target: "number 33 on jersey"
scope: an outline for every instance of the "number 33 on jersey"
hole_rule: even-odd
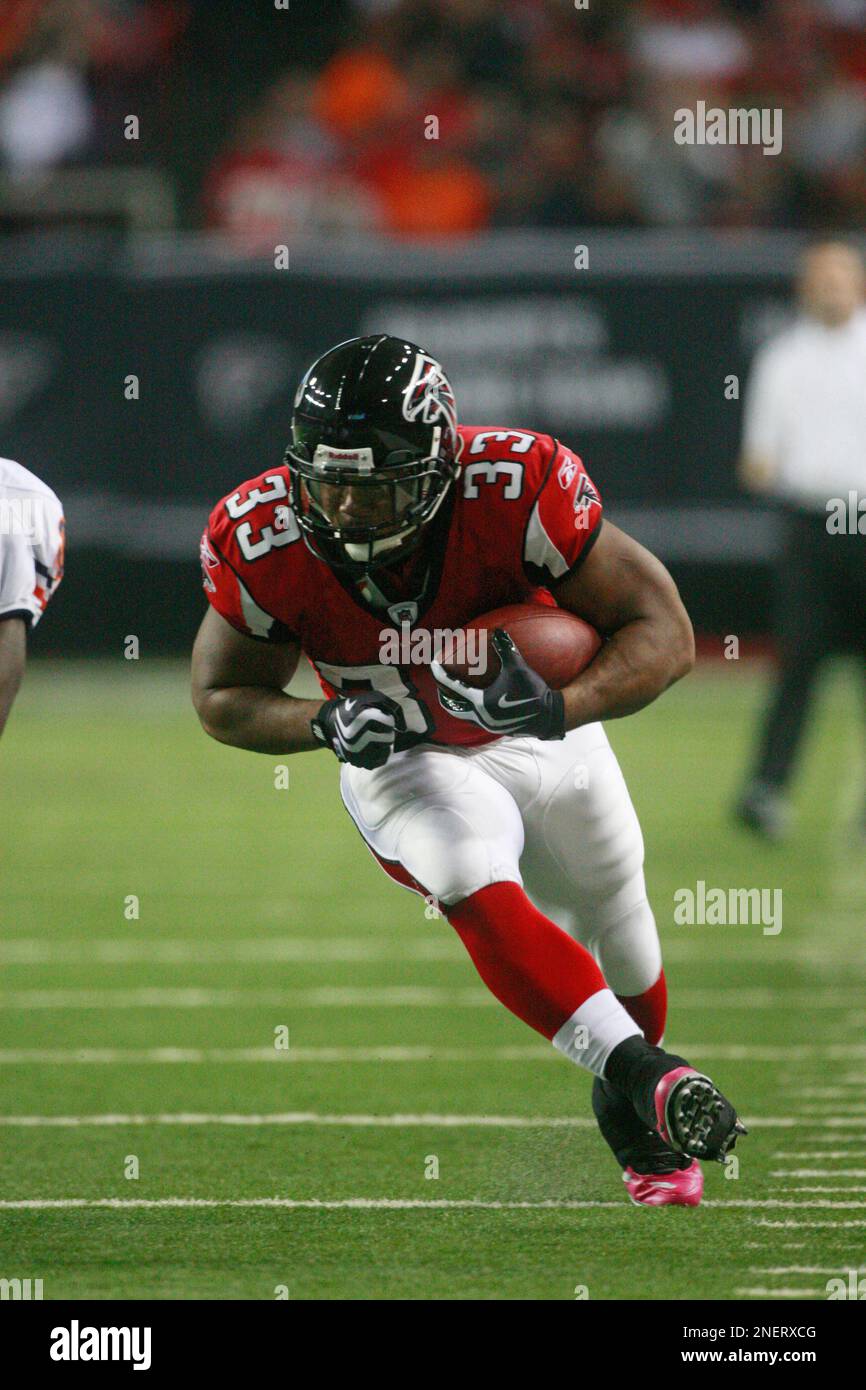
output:
[[[439,704],[435,684],[426,665],[395,666],[382,661],[383,652],[395,650],[394,635],[408,620],[413,635],[421,629],[433,634],[454,631],[482,613],[507,604],[536,600],[554,603],[547,588],[573,571],[587,554],[601,526],[601,500],[578,457],[550,436],[509,428],[464,426],[459,428],[461,469],[444,522],[443,540],[436,548],[420,593],[410,602],[376,607],[351,580],[339,578],[306,547],[290,506],[287,470],[278,467],[245,483],[215,506],[200,544],[206,597],[221,616],[239,631],[257,640],[298,643],[310,660],[328,697],[354,690],[379,689],[401,703],[407,728],[400,747],[423,741],[478,745],[494,737],[477,726],[451,717]]]

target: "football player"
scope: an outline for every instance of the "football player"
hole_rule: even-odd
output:
[[[396,882],[434,900],[462,939],[484,983],[507,1008],[594,1075],[593,1110],[635,1202],[697,1205],[703,1189],[699,1158],[722,1160],[743,1129],[731,1104],[707,1077],[659,1046],[665,1022],[666,990],[657,931],[645,889],[641,829],[601,721],[639,711],[693,666],[693,631],[674,584],[659,561],[603,517],[600,498],[577,455],[552,437],[521,428],[458,426],[453,393],[441,365],[421,347],[381,334],[343,342],[315,361],[299,385],[284,463],[244,483],[216,506],[200,543],[204,585],[210,604],[194,646],[192,698],[205,731],[222,743],[273,755],[324,747],[339,758],[344,806],[382,867]],[[484,691],[460,683],[439,664],[398,666],[382,660],[387,635],[451,631],[501,605],[533,601],[561,605],[589,621],[606,640],[584,673],[558,693],[526,664],[505,631],[492,640],[502,668]],[[302,651],[313,664],[326,697],[322,702],[284,694]]]
[[[26,660],[28,630],[35,627],[62,578],[65,546],[65,527],[62,505],[52,490],[31,472],[12,460],[0,459],[0,735],[4,729],[23,677]]]

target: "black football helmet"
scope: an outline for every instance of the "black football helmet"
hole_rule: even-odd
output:
[[[352,339],[335,346],[314,362],[301,382],[295,398],[291,441],[283,458],[290,474],[292,502],[299,526],[310,549],[331,566],[359,574],[401,561],[420,544],[424,530],[439,510],[459,469],[459,441],[453,392],[441,365],[423,349],[403,339],[384,334]]]

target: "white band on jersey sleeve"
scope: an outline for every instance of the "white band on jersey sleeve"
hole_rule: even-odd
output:
[[[547,571],[554,580],[561,577],[569,570],[569,564],[551,540],[544,527],[540,517],[539,502],[536,501],[527,525],[524,546],[524,562]]]
[[[254,636],[262,638],[268,638],[276,620],[258,605],[240,579],[236,577],[237,581],[243,618],[250,633]]]

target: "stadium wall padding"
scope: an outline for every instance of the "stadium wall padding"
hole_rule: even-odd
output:
[[[453,379],[461,417],[469,422],[528,427],[555,433],[582,455],[613,519],[653,546],[673,568],[702,632],[762,633],[767,625],[767,565],[775,544],[774,518],[739,495],[734,478],[743,391],[754,346],[785,320],[788,292],[777,261],[725,270],[724,257],[701,270],[669,259],[629,257],[600,270],[577,271],[561,240],[562,254],[503,258],[502,247],[446,274],[441,260],[406,250],[372,264],[322,248],[284,270],[188,247],[144,257],[102,249],[64,258],[61,244],[23,266],[7,256],[0,277],[0,453],[18,460],[49,482],[65,502],[69,540],[67,577],[34,643],[52,654],[115,650],[125,634],[136,633],[159,651],[186,650],[203,604],[198,582],[197,541],[210,505],[241,480],[282,462],[295,387],[306,364],[332,343],[363,332],[389,330],[420,341],[443,360]]]

